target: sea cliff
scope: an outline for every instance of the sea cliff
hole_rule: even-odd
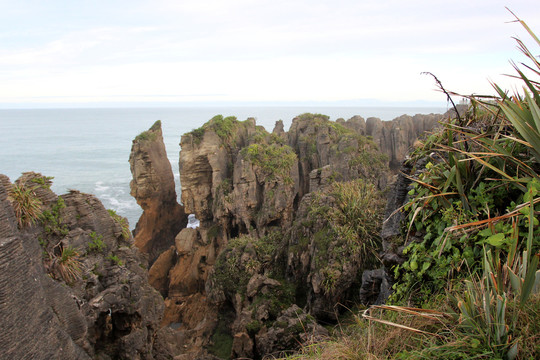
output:
[[[385,202],[384,194],[396,168],[419,135],[435,126],[444,115],[403,116],[391,122],[356,117],[334,122],[320,114],[303,114],[294,119],[287,133],[279,121],[271,133],[256,124],[254,119],[239,121],[233,117],[216,116],[202,127],[182,136],[179,162],[184,212],[194,214],[201,224],[197,229],[185,228],[167,241],[172,245],[158,257],[149,270],[150,282],[165,298],[166,309],[162,325],[173,325],[185,336],[185,352],[192,358],[206,356],[260,358],[264,355],[295,348],[308,333],[315,338],[325,337],[328,333],[318,322],[334,322],[349,302],[358,297],[363,271],[378,268],[377,253],[383,249],[379,234]],[[161,142],[157,137],[149,141]]]

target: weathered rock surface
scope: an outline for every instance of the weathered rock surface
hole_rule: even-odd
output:
[[[0,184],[0,318],[0,339],[2,346],[0,359],[45,359],[60,358],[91,359],[82,348],[87,329],[84,319],[76,308],[76,304],[62,287],[56,288],[57,292],[51,300],[49,296],[55,283],[39,267],[41,253],[38,242],[28,234],[21,233],[17,228],[15,214],[7,198],[9,189],[2,174],[3,180]],[[55,312],[57,308],[62,308],[61,316],[57,316]],[[66,324],[66,320],[71,320],[72,324]]]
[[[346,181],[358,178],[364,178],[377,182],[382,189],[386,186],[386,159],[377,149],[377,144],[364,137],[362,133],[336,122],[330,122],[328,116],[320,115],[304,114],[294,119],[288,133],[288,142],[298,155],[299,163],[299,178],[300,198],[305,194],[318,188],[326,183],[337,181]]]
[[[129,161],[133,179],[130,184],[131,194],[144,211],[134,230],[135,244],[143,253],[148,254],[150,264],[154,262],[160,254],[174,244],[175,235],[187,224],[187,217],[182,206],[178,204],[176,194],[173,174],[170,163],[167,158],[161,130],[161,122],[157,121],[150,129],[140,134],[133,142]]]
[[[276,352],[276,349],[289,349],[296,348],[298,343],[318,342],[323,340],[328,337],[328,332],[325,328],[313,321],[312,318],[296,305],[293,305],[283,312],[276,320],[275,325],[270,328],[263,327],[256,335],[257,348],[258,354],[271,354]]]
[[[258,358],[288,346],[294,347],[301,340],[300,333],[288,331],[299,324],[284,325],[288,312],[296,304],[304,308],[301,312],[320,319],[334,321],[339,310],[334,307],[339,302],[346,302],[360,286],[362,272],[370,261],[360,256],[359,248],[347,245],[347,241],[359,241],[344,224],[335,224],[325,215],[345,201],[342,196],[348,191],[355,195],[359,187],[343,188],[340,196],[333,183],[352,184],[358,179],[374,193],[387,187],[388,164],[395,168],[419,134],[430,128],[440,119],[440,115],[401,117],[391,122],[355,117],[347,121],[330,122],[324,115],[304,114],[294,119],[289,131],[285,133],[282,122],[278,122],[271,134],[255,124],[253,118],[242,122],[230,117],[216,116],[201,128],[182,136],[179,162],[183,202],[186,212],[195,214],[200,221],[199,229],[182,229],[149,271],[153,284],[166,298],[166,308],[163,323],[178,326],[186,337],[186,354],[201,354],[201,348],[214,348],[216,338],[228,338],[231,344],[230,353],[233,357]],[[374,287],[388,282],[374,271],[368,281]],[[372,301],[375,295],[367,291],[364,296]],[[379,205],[370,204],[368,210],[375,210]]]
[[[12,186],[4,175],[0,177],[0,315],[1,359],[155,359],[166,354],[154,348],[164,308],[162,297],[148,284],[146,271],[141,267],[144,261],[133,243],[126,220],[113,213],[109,213],[94,196],[73,191],[59,197],[49,189],[50,180],[36,173],[26,173],[15,183],[31,192],[42,204],[43,215],[32,225],[18,228],[13,210],[13,200],[7,200],[7,194]]]
[[[362,285],[360,291],[360,295],[361,301],[365,304],[379,304],[384,303],[391,293],[393,274],[389,273],[392,266],[404,264],[406,258],[403,253],[407,245],[402,235],[402,227],[405,220],[403,212],[401,210],[408,200],[408,193],[412,188],[411,184],[412,182],[411,177],[413,173],[412,165],[408,162],[404,161],[397,176],[388,193],[384,219],[380,234],[382,242],[382,250],[380,254],[382,267],[378,269],[365,271],[362,277]],[[424,167],[427,160],[423,159],[416,163],[417,171],[421,171]],[[409,242],[420,240],[414,233],[409,236]]]
[[[372,137],[380,150],[388,156],[388,163],[391,170],[397,171],[414,142],[421,134],[434,128],[439,122],[447,117],[447,115],[435,114],[418,114],[413,116],[407,115],[403,115],[391,121],[383,121],[378,118],[371,117],[366,120],[359,116],[356,116],[346,121],[342,119],[338,120],[337,122],[363,135]]]

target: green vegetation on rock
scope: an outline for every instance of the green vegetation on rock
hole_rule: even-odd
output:
[[[107,256],[106,259],[109,260],[115,264],[115,265],[122,266],[123,264],[122,260],[116,255],[111,254]]]
[[[227,316],[221,316],[217,326],[211,338],[211,345],[209,348],[209,352],[222,359],[229,359],[231,356],[232,347],[233,343],[233,336],[230,329],[228,327],[233,320]]]
[[[51,180],[55,178],[54,177],[46,176],[42,176],[40,177],[36,177],[31,180],[31,182],[32,182],[42,186],[41,187],[48,189],[50,189],[50,188],[52,184]]]
[[[95,232],[91,232],[89,235],[92,240],[88,245],[88,251],[91,252],[102,252],[106,249],[106,245],[103,241],[103,236],[98,234]]]
[[[227,117],[223,117],[223,115],[216,115],[210,120],[201,127],[193,130],[188,134],[192,135],[195,143],[198,144],[202,141],[206,130],[210,130],[214,131],[221,139],[223,142],[229,142],[234,133],[234,127],[241,123],[236,117],[232,116]]]
[[[51,205],[50,210],[44,210],[41,215],[40,219],[44,227],[46,234],[53,235],[66,236],[69,231],[68,227],[64,224],[61,216],[61,212],[65,207],[64,199],[60,196],[58,196],[56,203]]]
[[[247,235],[243,235],[239,237],[231,239],[225,249],[221,252],[216,261],[213,276],[216,284],[221,287],[225,294],[229,296],[233,296],[237,293],[245,293],[247,284],[252,275],[256,274],[264,267],[269,267],[277,245],[271,234],[259,239],[255,237]]]
[[[108,209],[108,213],[109,213],[114,222],[121,226],[121,230],[122,238],[126,241],[130,239],[131,235],[128,222],[127,219],[117,214],[114,210],[110,209]]]
[[[360,179],[347,182],[334,182],[327,191],[314,193],[308,212],[308,227],[315,223],[323,227],[314,234],[313,238],[317,251],[315,255],[315,263],[323,277],[323,285],[326,292],[330,293],[335,290],[337,279],[343,271],[343,267],[352,261],[362,264],[363,269],[376,265],[376,254],[380,246],[380,239],[378,234],[382,223],[382,212],[384,208],[384,200],[380,191],[373,185]]]
[[[142,132],[138,135],[135,137],[135,141],[152,141],[156,139],[157,139],[157,135],[156,131],[160,129],[161,129],[161,121],[157,120],[151,127],[150,129]]]
[[[255,143],[244,148],[241,152],[245,159],[250,161],[255,165],[261,168],[266,179],[271,180],[276,179],[281,179],[286,183],[290,185],[293,181],[290,175],[290,172],[297,159],[297,157],[293,149],[287,145],[282,145],[274,143],[270,144],[260,143],[262,144]]]
[[[67,247],[62,247],[60,255],[56,256],[53,256],[53,268],[58,275],[67,283],[69,284],[76,280],[80,279],[82,271],[80,260],[80,253],[75,249],[70,246],[65,246]]]
[[[13,184],[8,194],[8,198],[12,205],[19,227],[22,228],[34,224],[41,215],[42,213],[42,203],[35,193],[35,187],[29,188],[23,185]]]

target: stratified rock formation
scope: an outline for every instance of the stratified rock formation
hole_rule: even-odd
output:
[[[347,121],[331,122],[325,115],[303,114],[294,119],[288,132],[284,131],[283,122],[277,122],[272,134],[256,124],[254,119],[239,121],[233,117],[216,116],[202,127],[182,136],[179,162],[182,199],[186,213],[196,215],[201,227],[182,229],[160,254],[148,272],[151,282],[165,299],[166,309],[162,324],[174,326],[184,339],[186,356],[193,358],[209,356],[204,349],[221,358],[241,357],[258,359],[269,353],[292,348],[302,341],[307,329],[313,337],[326,336],[326,331],[316,320],[334,321],[347,302],[359,292],[363,271],[379,267],[374,253],[382,249],[379,233],[385,205],[381,193],[387,186],[391,167],[400,162],[419,134],[435,125],[442,115],[401,117],[391,122],[355,117]],[[378,295],[364,294],[370,300]]]
[[[0,175],[0,319],[1,359],[162,359],[178,355],[165,346],[154,346],[170,336],[167,330],[158,331],[163,312],[163,301],[158,293],[148,284],[146,270],[141,267],[144,262],[133,243],[126,220],[112,212],[108,212],[94,196],[73,191],[59,197],[50,190],[50,179],[35,173],[26,173],[12,185],[7,177]],[[20,199],[29,199],[41,209],[37,213],[20,213],[18,209],[29,209]]]
[[[0,318],[0,339],[2,346],[1,359],[50,359],[57,358],[90,359],[83,349],[85,337],[88,330],[85,319],[79,311],[76,302],[71,299],[67,290],[60,286],[56,286],[55,282],[44,273],[41,264],[41,250],[39,244],[35,238],[18,230],[15,214],[10,203],[7,199],[10,188],[9,180],[1,174],[2,180],[0,187]],[[55,312],[55,308],[62,309],[59,317]]]
[[[434,114],[418,114],[413,116],[407,115],[403,115],[391,121],[383,121],[378,118],[371,117],[366,120],[359,116],[356,116],[346,121],[340,118],[337,122],[346,127],[350,128],[363,135],[371,137],[379,147],[380,151],[384,153],[388,156],[390,169],[394,171],[398,170],[403,160],[416,139],[422,134],[432,129],[442,120],[448,115]]]
[[[167,158],[161,130],[161,123],[159,120],[148,130],[134,138],[129,161],[133,179],[130,184],[131,194],[144,211],[134,230],[135,244],[143,253],[148,254],[150,263],[153,263],[160,254],[174,244],[175,235],[187,224],[187,219],[182,206],[178,204],[175,189],[174,179],[170,163]]]
[[[344,278],[353,278],[363,267],[360,260],[344,269],[335,258],[325,267],[317,266],[320,251],[329,251],[320,247],[320,242],[307,241],[298,246],[294,223],[302,223],[307,214],[298,215],[298,208],[309,208],[311,199],[303,200],[306,194],[317,191],[322,192],[337,181],[348,182],[361,177],[371,184],[373,191],[386,185],[385,155],[379,152],[374,142],[352,130],[328,120],[327,116],[306,114],[294,119],[289,133],[283,132],[283,124],[278,122],[273,133],[268,133],[251,119],[241,122],[232,117],[217,116],[202,127],[183,136],[181,140],[180,166],[182,198],[187,213],[193,213],[202,224],[198,229],[184,229],[177,234],[174,245],[163,252],[150,269],[151,282],[166,298],[165,324],[182,324],[179,331],[187,335],[186,347],[195,356],[200,356],[201,347],[208,346],[213,353],[258,358],[272,349],[294,345],[302,333],[302,326],[293,326],[286,332],[291,340],[278,339],[286,328],[282,325],[306,315],[313,308],[289,310],[296,303],[307,304],[320,303],[317,307],[319,313],[333,312],[336,300],[344,297],[352,282]],[[323,335],[327,332],[309,315],[304,325],[310,328],[314,335]],[[334,293],[324,292],[321,283],[328,283],[328,276],[339,274]],[[231,349],[215,348],[219,337],[230,338]],[[337,240],[329,245],[330,249],[343,247]],[[333,198],[329,205],[340,199]]]

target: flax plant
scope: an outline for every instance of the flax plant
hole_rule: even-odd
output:
[[[530,148],[536,159],[540,164],[540,83],[529,79],[521,69],[514,63],[513,65],[515,69],[524,83],[524,93],[523,97],[516,95],[512,97],[508,97],[504,91],[497,85],[494,86],[502,99],[499,103],[500,107],[517,131],[518,135],[523,139],[523,143]],[[538,60],[521,40],[517,39],[518,49],[532,62],[532,66],[522,64],[536,76],[540,76],[540,63]],[[540,48],[540,40],[528,26],[524,21],[516,17],[516,21],[520,23],[526,30]]]
[[[67,247],[63,247],[59,256],[54,256],[53,263],[53,268],[57,271],[60,278],[64,280],[68,284],[80,279],[82,271],[80,259],[80,253],[75,249],[70,246],[65,246]]]
[[[511,237],[512,241],[504,265],[498,250],[494,254],[491,249],[484,249],[483,260],[483,275],[479,278],[464,281],[466,289],[463,295],[455,298],[460,312],[459,317],[460,327],[464,334],[475,338],[488,347],[496,354],[502,355],[507,359],[512,360],[517,357],[519,342],[525,340],[513,336],[516,332],[516,326],[520,310],[524,308],[533,292],[540,284],[540,271],[538,267],[540,254],[532,254],[534,231],[534,207],[531,198],[529,210],[529,230],[526,241],[526,246],[521,255],[517,254],[519,235],[518,228],[514,225],[514,231]],[[516,307],[517,303],[517,309],[510,310],[511,306]]]
[[[10,190],[8,197],[11,203],[15,213],[19,227],[20,228],[34,224],[40,216],[42,212],[42,202],[36,195],[34,192],[35,188],[28,188],[23,185],[13,184]]]

